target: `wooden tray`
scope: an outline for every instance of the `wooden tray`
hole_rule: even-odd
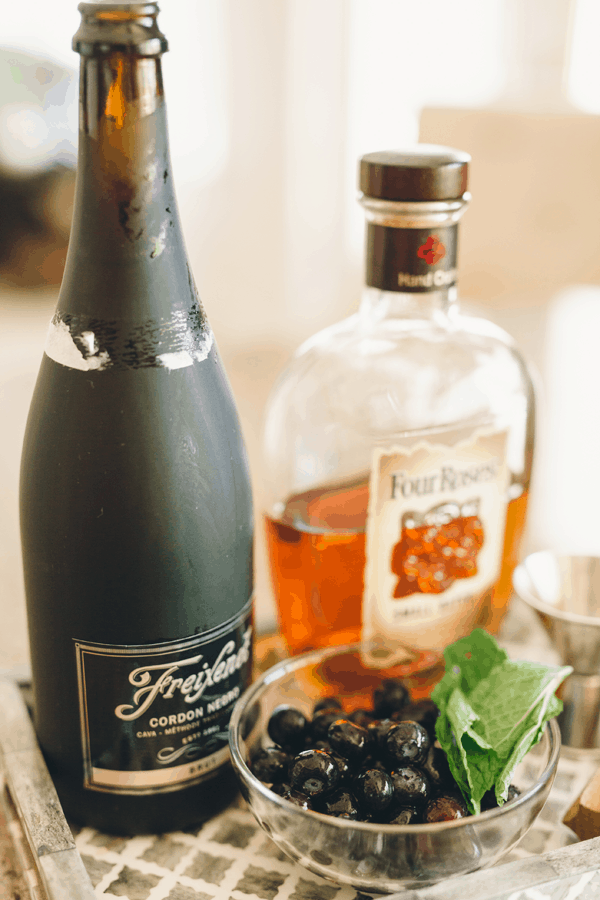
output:
[[[176,900],[200,897],[210,900],[359,900],[355,890],[330,884],[286,859],[259,827],[241,801],[192,832],[131,838],[114,838],[87,828],[71,830],[65,820],[60,804],[40,751],[21,688],[13,681],[0,677],[0,900],[88,900],[117,896],[131,899]],[[536,897],[552,900],[600,896],[600,838],[564,847],[562,817],[595,769],[597,761],[561,759],[555,785],[541,817],[504,864],[429,887],[393,895],[399,900],[525,900]],[[257,656],[260,669],[281,659],[282,645],[276,637],[260,640]]]

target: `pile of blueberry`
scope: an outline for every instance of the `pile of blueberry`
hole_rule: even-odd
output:
[[[326,696],[315,703],[311,720],[299,710],[287,705],[277,706],[269,719],[267,730],[273,744],[258,751],[251,760],[251,769],[257,778],[271,787],[272,791],[301,808],[352,820],[403,825],[452,821],[469,815],[460,790],[451,773],[444,751],[435,744],[435,723],[439,710],[430,698],[412,702],[406,685],[398,679],[387,679],[374,690],[372,709],[357,709],[345,716],[339,698]],[[493,790],[484,797],[482,809],[492,808],[496,803]],[[508,800],[518,796],[519,790],[511,786]]]

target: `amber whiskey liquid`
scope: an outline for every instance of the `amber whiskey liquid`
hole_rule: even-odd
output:
[[[367,509],[369,496],[367,476],[354,482],[296,495],[289,499],[279,519],[264,516],[273,588],[278,610],[280,629],[292,654],[315,648],[354,642],[360,639],[364,582]],[[470,549],[480,538],[475,516],[452,522],[448,528],[439,530],[435,552],[430,552],[430,571],[415,574],[412,590],[432,593],[444,587],[444,578],[457,574],[457,560],[464,560],[462,577],[469,577]],[[480,609],[478,624],[496,633],[507,607],[512,588],[511,577],[517,561],[525,520],[529,492],[525,491],[508,503],[500,576]],[[428,546],[424,543],[430,535],[415,531],[414,540],[398,547],[396,554],[404,553],[404,560],[394,559],[394,570],[411,573],[417,541],[422,547],[420,559],[427,559]],[[442,579],[436,580],[435,574],[440,572],[439,545],[445,543],[467,551],[463,554],[449,553]],[[406,593],[406,574],[398,580]]]

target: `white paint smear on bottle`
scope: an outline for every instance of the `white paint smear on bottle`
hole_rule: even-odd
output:
[[[213,333],[209,329],[196,348],[192,350],[181,350],[159,354],[156,358],[156,365],[172,370],[186,367],[191,365],[196,361],[202,361],[208,357],[213,344]]]
[[[66,323],[51,321],[45,347],[46,354],[56,362],[65,366],[83,371],[100,370],[107,368],[112,364],[107,350],[100,352],[93,332],[87,331],[83,334],[86,344],[90,349],[96,351],[85,357],[77,346]]]
[[[128,366],[127,362],[118,357],[112,358],[108,350],[101,350],[97,336],[92,330],[86,330],[74,336],[68,324],[60,319],[59,313],[50,323],[45,349],[46,354],[58,364],[82,371],[99,371],[114,366]],[[145,366],[174,370],[188,367],[207,358],[212,348],[214,340],[212,331],[208,329],[199,336],[193,332],[188,323],[186,315],[174,315],[170,322],[162,326],[163,334],[162,345],[171,343],[175,348],[155,355]],[[148,346],[144,345],[144,355],[148,355]],[[169,335],[165,341],[165,331]]]

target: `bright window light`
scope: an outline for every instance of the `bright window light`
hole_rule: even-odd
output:
[[[229,148],[229,133],[227,99],[227,5],[219,0],[163,0],[160,5],[159,25],[167,37],[172,51],[165,55],[163,66],[168,103],[169,125],[175,180],[181,184],[211,180],[226,162]],[[0,46],[40,55],[68,66],[76,72],[79,68],[79,57],[71,48],[71,39],[81,23],[76,0],[52,0],[50,15],[48,0],[27,0],[27,2],[12,2],[3,10]],[[76,138],[77,120],[76,113],[72,118],[74,142]],[[0,84],[0,104],[10,102],[10,97],[3,96]]]
[[[55,60],[61,64],[77,70],[79,57],[71,48],[71,39],[78,27],[80,20],[77,3],[72,0],[53,0],[50,9],[47,0],[27,0],[27,2],[14,2],[3,5],[2,16],[2,27],[0,35],[0,46],[16,48]]]
[[[567,86],[569,98],[573,104],[583,111],[594,114],[600,114],[600,92],[598,88],[600,81],[600,3],[596,0],[577,0],[573,24],[570,66]]]
[[[165,90],[167,98],[171,153],[173,158],[175,180],[177,184],[192,183],[196,185],[213,180],[228,161],[230,137],[229,118],[230,112],[227,101],[229,52],[227,44],[227,18],[229,5],[217,0],[162,0],[160,6],[159,25],[167,37],[170,49],[163,59]]]
[[[350,0],[348,135],[346,163],[347,169],[348,196],[352,198],[355,187],[357,159],[365,152],[397,148],[417,140],[419,111],[425,106],[479,107],[489,104],[501,94],[506,77],[504,60],[505,20],[504,0],[430,0],[426,3],[416,3],[412,0]],[[350,214],[352,221],[350,243],[355,251],[361,252],[364,228],[362,212],[357,209]]]

